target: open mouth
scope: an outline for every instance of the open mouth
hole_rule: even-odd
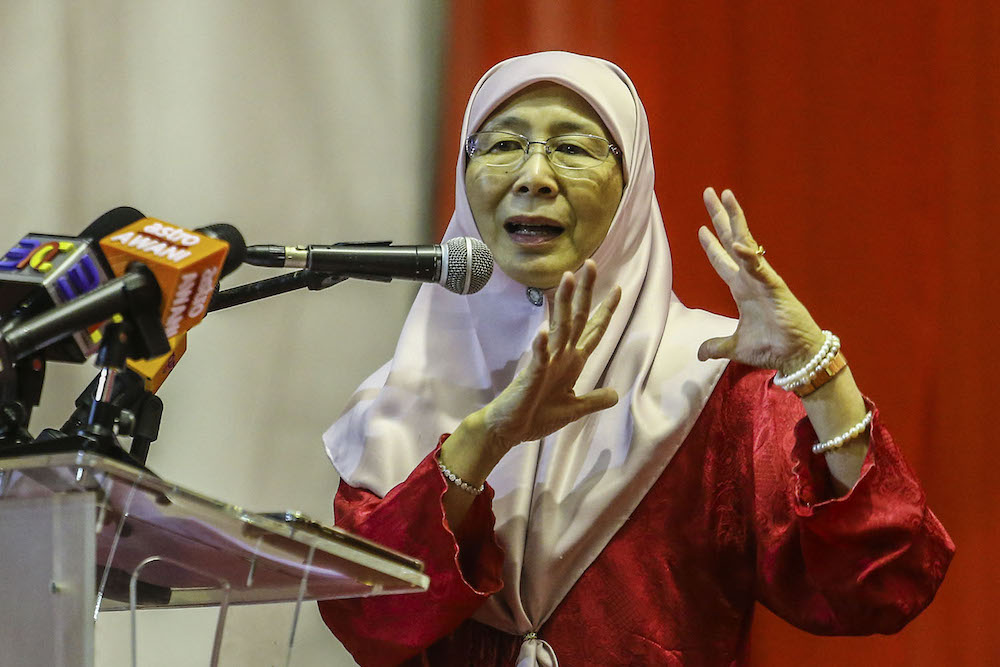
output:
[[[511,237],[514,242],[527,244],[542,243],[555,239],[565,231],[563,227],[546,218],[524,217],[520,216],[508,219],[503,228]]]

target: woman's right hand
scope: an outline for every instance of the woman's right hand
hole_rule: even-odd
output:
[[[531,361],[500,394],[480,411],[486,446],[496,460],[519,443],[542,438],[587,415],[614,406],[618,400],[618,393],[613,388],[601,388],[576,397],[574,386],[587,360],[602,338],[621,297],[621,288],[615,287],[596,311],[590,316],[591,299],[596,276],[596,264],[588,258],[580,272],[578,281],[570,271],[564,274],[556,291],[549,330],[540,332],[533,341]]]
[[[616,405],[618,393],[612,388],[600,388],[581,396],[575,396],[574,386],[587,360],[602,338],[621,297],[621,290],[616,286],[591,317],[590,308],[597,267],[592,260],[586,260],[578,280],[569,272],[564,274],[556,291],[549,330],[540,332],[533,342],[531,361],[493,401],[465,418],[442,445],[439,461],[454,474],[474,487],[481,485],[503,456],[516,445],[548,435],[586,415]],[[446,517],[461,543],[461,530],[474,496],[450,483],[442,501]]]

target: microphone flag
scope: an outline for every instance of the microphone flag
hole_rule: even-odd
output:
[[[44,310],[69,301],[96,288],[110,279],[109,271],[93,243],[83,238],[58,235],[32,233],[25,236],[0,259],[0,314],[7,314],[31,297],[34,309]],[[58,357],[72,357],[65,360],[81,361],[94,352],[99,344],[101,323],[73,333],[74,345],[60,347]]]
[[[144,218],[102,239],[99,244],[114,275],[122,276],[132,262],[141,262],[152,271],[162,292],[161,309],[161,320],[168,338],[174,338],[199,323],[206,313],[209,300],[213,294],[229,247],[227,243],[196,232],[189,231],[153,218]]]
[[[155,393],[163,383],[187,349],[187,333],[183,332],[169,339],[171,351],[162,356],[146,360],[127,359],[127,367],[139,375],[143,381],[144,389],[151,393]]]

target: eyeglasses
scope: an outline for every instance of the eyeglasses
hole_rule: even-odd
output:
[[[544,146],[544,153],[552,166],[567,169],[584,169],[593,168],[604,162],[611,153],[617,158],[621,156],[620,148],[601,137],[587,134],[569,134],[552,137],[544,141],[530,141],[526,136],[504,131],[487,131],[471,134],[466,141],[466,151],[470,160],[486,166],[517,168],[527,160],[531,144],[538,144]]]

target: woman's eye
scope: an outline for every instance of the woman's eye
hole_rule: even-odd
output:
[[[490,149],[490,152],[500,152],[523,151],[523,147],[515,140],[502,140],[493,144]]]
[[[579,156],[590,155],[590,153],[583,147],[577,144],[565,142],[557,144],[555,151],[569,155]]]

